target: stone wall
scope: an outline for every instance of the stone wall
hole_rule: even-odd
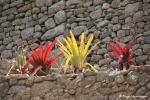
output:
[[[95,38],[94,42],[101,41],[100,45],[98,47],[92,54],[88,59],[93,64],[98,64],[98,66],[103,66],[104,62],[100,61],[105,57],[104,56],[108,51],[106,48],[106,43],[112,41],[117,36],[122,43],[128,43],[128,42],[132,43],[133,48],[135,52],[135,56],[134,58],[138,64],[150,64],[150,51],[149,53],[150,47],[150,0],[0,0],[0,54],[1,58],[10,58],[15,57],[16,53],[18,47],[24,44],[31,44],[31,46],[36,48],[39,44],[40,41],[44,42],[49,41],[56,37],[61,39],[64,34],[68,33],[71,28],[75,32],[75,36],[79,36],[81,32],[85,31],[86,33],[95,32]],[[135,39],[136,37],[136,41],[131,41]]]
[[[5,76],[0,76],[0,100],[150,100],[150,66],[144,66],[136,70],[132,70],[120,73],[121,74],[113,75],[109,75],[103,72],[96,73],[88,72],[76,75],[70,75],[72,74],[64,75],[53,75],[37,77],[33,77],[27,78],[26,76],[12,75],[7,77]],[[135,96],[140,96],[138,97],[133,97]]]

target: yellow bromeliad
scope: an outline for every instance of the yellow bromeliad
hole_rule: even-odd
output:
[[[90,46],[92,41],[94,37],[94,34],[91,34],[87,42],[87,44],[85,44],[85,41],[86,37],[84,33],[81,34],[81,38],[80,45],[78,48],[77,42],[71,30],[70,33],[70,37],[68,36],[66,36],[66,39],[64,36],[63,40],[65,44],[64,44],[59,41],[58,40],[58,44],[60,48],[59,48],[62,53],[64,54],[65,58],[63,64],[62,62],[62,66],[65,73],[67,69],[70,68],[71,65],[74,69],[74,70],[78,70],[80,71],[87,67],[91,67],[89,68],[95,72],[97,72],[96,68],[90,64],[86,62],[86,59],[89,53],[96,47],[98,43],[94,44],[91,48]]]

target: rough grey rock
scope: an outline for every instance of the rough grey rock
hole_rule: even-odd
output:
[[[125,8],[125,16],[132,16],[139,8],[139,3],[137,2],[138,3],[128,4]]]
[[[41,30],[41,26],[39,25],[35,25],[35,32],[40,32]]]
[[[141,64],[145,62],[148,58],[148,55],[144,55],[136,57],[136,62],[140,63]]]
[[[102,49],[98,49],[97,54],[100,55],[105,54],[107,51],[107,49],[103,48]]]
[[[79,36],[81,33],[86,31],[87,30],[86,26],[78,26],[74,28],[73,31],[73,32],[75,36]]]
[[[98,62],[100,60],[101,56],[99,55],[92,55],[91,60],[91,61]]]
[[[102,9],[107,9],[111,6],[110,5],[109,3],[103,3]]]
[[[48,29],[54,28],[55,27],[55,23],[53,19],[51,18],[49,18],[45,23],[45,27]]]
[[[10,37],[6,38],[4,38],[3,43],[3,44],[7,45],[8,44],[12,41],[12,38]]]
[[[82,2],[79,0],[68,0],[66,3],[67,6],[75,5],[76,4],[80,4]]]
[[[33,8],[32,11],[33,14],[36,14],[40,12],[40,9],[38,8]]]
[[[56,13],[54,17],[56,23],[59,24],[65,21],[66,19],[66,13],[64,11],[60,11]]]
[[[56,27],[55,28],[55,29],[48,30],[41,38],[43,40],[52,39],[58,36],[59,35],[63,34],[65,30],[65,26],[66,25],[62,24]]]
[[[1,54],[1,58],[8,59],[12,58],[12,51],[10,50],[4,50]]]
[[[24,86],[14,86],[10,88],[8,93],[11,94],[16,93],[20,91],[21,93],[21,91],[26,89],[26,87]]]
[[[117,24],[113,26],[113,31],[117,31],[120,30],[121,26],[120,24]]]
[[[34,30],[34,28],[32,27],[30,28],[28,28],[22,31],[21,34],[22,39],[27,39],[32,36],[33,36]]]
[[[14,44],[14,42],[10,43],[6,46],[6,49],[11,50]]]
[[[41,24],[45,22],[48,18],[48,17],[49,16],[45,15],[39,19],[39,24]]]
[[[55,28],[55,32],[56,36],[60,35],[64,33],[65,33],[65,24],[61,24],[56,27]]]
[[[147,89],[144,87],[142,87],[136,91],[136,95],[144,95],[146,93]]]
[[[122,83],[126,80],[125,79],[123,75],[119,75],[115,77],[115,81],[118,83]]]
[[[33,36],[35,38],[40,38],[42,35],[42,33],[40,32],[35,32]]]
[[[0,40],[4,38],[5,38],[5,34],[4,33],[0,33]]]
[[[48,92],[50,89],[54,88],[54,85],[56,85],[52,82],[45,81],[45,82],[38,83],[33,85],[31,89],[31,93],[33,96],[33,97],[37,96],[41,96]],[[39,92],[39,90],[40,90],[40,91]]]
[[[4,82],[6,83],[0,83],[0,91],[1,89],[0,93],[0,97],[3,97],[7,94],[9,87],[8,83]]]
[[[50,6],[52,5],[52,0],[36,0],[36,2],[35,3],[37,7]]]
[[[17,8],[15,7],[8,9],[2,12],[2,15],[5,16],[13,14],[17,14]]]
[[[93,4],[96,5],[102,4],[106,1],[104,0],[93,0]]]
[[[97,24],[97,28],[101,28],[107,25],[109,22],[108,20],[103,20],[105,21],[102,21]]]
[[[102,10],[100,9],[97,10],[92,12],[91,11],[90,16],[91,18],[97,20],[95,19],[99,19],[102,15]]]
[[[134,51],[134,54],[138,56],[143,55],[142,49],[138,49]]]
[[[1,52],[7,48],[3,45],[1,45],[0,48],[0,52]]]
[[[132,40],[133,38],[130,34],[129,36],[123,37],[120,39],[121,42],[126,43]]]
[[[129,72],[127,77],[128,83],[132,85],[136,85],[139,79],[139,73],[131,71],[132,72]]]
[[[143,20],[142,16],[143,18],[144,12],[143,11],[139,11],[135,13],[133,17],[133,21],[136,22],[142,21]]]
[[[142,44],[143,53],[145,54],[149,53],[150,49],[150,44],[144,44],[143,46]]]
[[[65,4],[66,3],[62,0],[61,1],[56,3],[48,8],[48,14],[52,14],[62,10],[63,8],[64,10]]]
[[[120,6],[120,0],[113,0],[111,4],[112,9],[113,8],[116,8]]]
[[[2,23],[1,26],[1,27],[5,28],[3,27],[8,27],[12,24],[11,23],[7,21],[7,22]]]
[[[113,17],[111,21],[113,25],[114,24],[115,24],[119,22],[119,21],[118,17]]]

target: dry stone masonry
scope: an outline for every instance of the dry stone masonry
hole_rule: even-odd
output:
[[[120,42],[125,43],[132,43],[133,48],[135,52],[135,58],[134,56],[135,61],[139,64],[150,64],[150,4],[150,0],[0,0],[0,58],[11,58],[15,57],[16,53],[18,47],[24,44],[31,44],[32,47],[38,47],[39,42],[41,41],[43,42],[50,41],[56,37],[61,40],[63,34],[64,35],[68,33],[70,29],[74,31],[75,36],[79,36],[82,31],[89,33],[94,32],[96,37],[94,42],[101,41],[98,47],[91,55],[88,59],[93,64],[97,64],[98,66],[102,66],[106,63],[101,59],[104,59],[104,55],[109,52],[106,47],[106,42],[112,42],[116,36],[119,38]]]
[[[121,74],[113,75],[108,75],[107,73],[101,72],[96,73],[90,72],[83,73],[76,75],[71,74],[67,75],[63,75],[61,76],[56,74],[56,75],[53,74],[48,76],[34,77],[27,78],[27,76],[13,75],[7,77],[5,76],[0,76],[0,100],[150,100],[150,66],[142,66],[142,67],[136,70],[132,70],[120,73]]]

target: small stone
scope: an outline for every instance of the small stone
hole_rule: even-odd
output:
[[[147,90],[145,87],[141,87],[141,88],[137,90],[136,95],[140,95],[141,96],[145,94]]]
[[[113,31],[118,31],[121,27],[121,25],[119,24],[117,24],[113,26]]]
[[[52,82],[44,81],[45,82],[38,83],[33,85],[31,89],[31,94],[33,97],[36,96],[42,96],[50,90],[54,88],[55,86],[56,85]],[[40,91],[39,92],[39,90],[40,90]]]
[[[7,93],[11,94],[18,93],[26,89],[26,87],[24,86],[12,86],[9,90],[9,92]]]
[[[61,1],[54,4],[48,8],[48,14],[53,14],[57,12],[62,10],[63,8],[64,10],[65,5],[65,1],[61,0]]]
[[[10,37],[6,38],[4,38],[3,43],[4,44],[6,45],[10,43],[11,41],[12,43],[12,38]]]
[[[101,59],[98,64],[100,65],[98,66],[108,65],[111,61],[111,59],[109,58],[105,58],[107,59]]]
[[[146,86],[150,89],[150,84],[149,82]]]
[[[142,49],[138,49],[134,51],[134,54],[138,56],[143,55]]]
[[[87,27],[85,26],[78,26],[74,28],[73,31],[73,32],[75,36],[79,36],[81,33],[86,31],[87,29]]]
[[[101,28],[107,25],[109,22],[108,20],[103,20],[105,21],[102,21],[97,24],[97,28]]]
[[[144,63],[148,58],[148,55],[144,55],[136,57],[136,62],[140,63]]]
[[[123,75],[119,75],[115,77],[115,81],[118,83],[123,83],[125,80]]]
[[[144,43],[146,44],[150,44],[150,35],[148,35],[144,37]]]
[[[133,17],[133,21],[135,22],[139,22],[143,20],[143,18],[142,18],[144,14],[143,11],[139,11],[135,13]]]
[[[0,83],[0,91],[1,89],[0,93],[0,97],[2,97],[6,96],[9,88],[8,83],[4,82],[2,83]]]
[[[39,44],[35,43],[34,42],[31,46],[32,48],[37,49],[39,46]]]
[[[40,38],[42,35],[42,33],[40,32],[35,32],[33,35],[34,38]]]
[[[150,44],[144,44],[143,46],[142,44],[143,53],[146,54],[150,51]]]
[[[103,4],[105,1],[106,0],[94,0],[93,3],[95,5]]]
[[[75,5],[78,4],[79,4],[83,1],[77,0],[68,0],[66,3],[67,6]]]
[[[48,18],[48,17],[49,16],[45,15],[39,19],[39,24],[41,24],[45,22]]]
[[[1,54],[1,58],[8,59],[12,58],[12,50],[4,50]]]
[[[47,6],[51,6],[52,4],[52,0],[47,0],[45,1],[46,5]]]
[[[110,4],[108,3],[104,3],[102,7],[102,9],[108,9],[110,6]]]
[[[37,7],[41,7],[45,5],[45,0],[36,0],[35,4],[36,4]]]
[[[127,78],[127,82],[132,85],[136,85],[139,79],[139,74],[136,72],[130,71],[128,74]]]
[[[125,23],[131,23],[132,19],[131,17],[128,17],[125,19]]]
[[[128,4],[125,8],[125,16],[130,16],[131,15],[132,16],[137,10],[138,12],[139,6],[139,2],[136,3],[130,4]]]
[[[55,28],[55,32],[56,36],[63,34],[65,31],[65,25],[63,24],[61,24],[56,27]]]
[[[55,31],[54,29],[50,29],[52,30],[48,30],[41,38],[43,40],[45,40],[52,39],[56,36]]]
[[[40,25],[36,25],[35,28],[35,32],[40,32],[41,30],[41,26]]]
[[[100,9],[97,10],[92,12],[91,11],[90,16],[91,18],[97,20],[95,19],[99,19],[102,15],[102,10]]]
[[[14,42],[10,43],[9,43],[6,48],[7,49],[9,50],[12,49],[12,48],[14,44]]]
[[[36,14],[40,12],[40,9],[38,8],[33,8],[32,11],[33,14]]]
[[[55,27],[55,23],[53,19],[51,18],[49,18],[45,23],[45,27],[48,29],[54,28]]]
[[[99,55],[92,55],[91,60],[92,61],[96,62],[100,60],[101,56]]]
[[[28,28],[22,31],[21,34],[21,35],[23,39],[27,39],[33,35],[34,29],[33,27],[29,28]]]
[[[120,3],[120,0],[113,0],[111,4],[112,9],[113,8],[115,8],[119,7]]]
[[[41,7],[41,12],[43,12],[47,11],[47,7]]]
[[[61,11],[57,12],[54,16],[55,21],[58,25],[59,24],[63,22],[66,21],[66,15],[64,11]]]
[[[130,34],[129,36],[123,37],[120,39],[121,42],[126,43],[132,40],[132,36]]]
[[[37,97],[32,97],[31,100],[41,100],[39,96],[35,96]]]
[[[103,48],[102,49],[98,49],[97,54],[100,55],[107,53],[107,49]]]
[[[106,43],[111,41],[112,39],[109,37],[107,37],[103,39],[102,38],[102,42]]]
[[[113,25],[114,24],[117,24],[119,22],[119,18],[117,17],[113,17],[111,21]]]

